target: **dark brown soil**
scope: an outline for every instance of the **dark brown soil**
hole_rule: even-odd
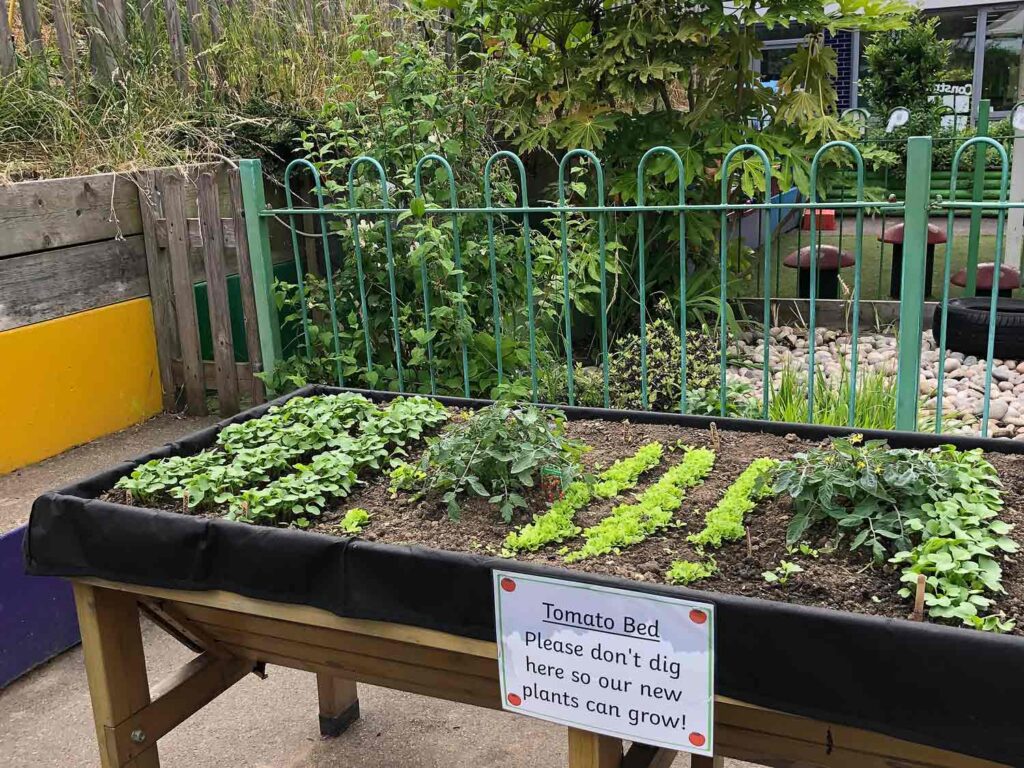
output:
[[[898,596],[899,572],[894,566],[876,564],[863,554],[849,552],[847,542],[830,539],[831,531],[810,531],[808,543],[819,552],[816,557],[786,550],[785,533],[792,511],[789,498],[769,496],[745,519],[750,538],[712,551],[718,567],[717,574],[692,586],[700,589],[892,617],[907,617],[911,603]],[[620,554],[598,557],[573,564],[573,569],[610,574],[643,582],[665,583],[665,574],[674,560],[701,558],[685,538],[703,529],[705,513],[716,504],[725,490],[755,457],[783,459],[815,445],[792,436],[717,431],[717,446],[708,430],[594,421],[567,422],[567,434],[592,446],[582,459],[588,469],[602,468],[633,454],[642,445],[657,440],[667,448],[662,465],[642,478],[634,493],[642,492],[678,457],[677,444],[715,448],[716,465],[703,484],[691,490],[675,517],[682,524],[622,550]],[[450,520],[443,504],[435,500],[411,501],[389,494],[387,477],[368,477],[355,493],[326,512],[313,530],[343,536],[336,524],[348,509],[361,506],[373,515],[361,538],[393,544],[413,544],[455,551],[499,555],[508,532],[548,506],[539,494],[528,500],[532,510],[519,514],[510,527],[484,499],[467,499],[459,520]],[[1004,483],[1004,509],[1001,518],[1015,526],[1010,536],[1024,547],[1024,456],[989,454]],[[994,609],[1020,621],[1013,633],[1024,634],[1024,566],[1020,553],[1002,558],[1005,594],[996,599]],[[571,541],[520,555],[517,559],[565,567],[559,547],[578,544]],[[761,573],[776,568],[783,559],[799,564],[804,570],[791,576],[785,584],[767,584]],[[577,523],[584,528],[604,517],[621,499],[594,503],[577,515]]]

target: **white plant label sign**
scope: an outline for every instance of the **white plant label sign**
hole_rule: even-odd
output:
[[[536,575],[493,570],[493,580],[502,702],[504,709],[598,733],[660,747],[704,755],[713,754],[714,605]]]

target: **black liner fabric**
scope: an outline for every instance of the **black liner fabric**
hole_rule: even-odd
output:
[[[191,453],[212,444],[220,427],[263,414],[269,403],[35,501],[24,546],[27,571],[33,575],[95,577],[142,585],[200,591],[221,589],[256,598],[317,607],[347,617],[397,622],[484,640],[495,640],[491,569],[500,568],[538,574],[568,576],[579,581],[710,601],[717,607],[716,691],[720,694],[778,710],[884,733],[895,737],[1018,766],[1024,766],[1024,642],[1021,638],[673,587],[644,584],[611,577],[412,546],[402,547],[286,529],[268,528],[114,504],[95,499],[136,465],[153,458]],[[597,409],[563,408],[569,418],[600,418],[705,428],[715,420],[721,429],[795,434],[812,440],[859,430]],[[894,447],[929,447],[942,443],[997,452],[1024,453],[1024,445],[1014,442],[860,430],[864,435],[886,437]],[[437,398],[449,405],[478,406],[488,401]],[[334,388],[308,387],[289,396],[339,392]],[[377,401],[395,396],[389,393],[363,392]]]

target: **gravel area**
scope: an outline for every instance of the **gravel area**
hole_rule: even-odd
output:
[[[944,372],[942,391],[943,432],[953,434],[979,435],[983,412],[986,360],[949,350],[942,360]],[[1024,439],[1024,361],[993,359],[989,437]],[[809,365],[809,335],[807,330],[778,325],[770,330],[769,362],[774,388],[778,387],[786,367],[805,375]],[[870,370],[892,376],[895,385],[897,365],[897,338],[895,332],[862,332],[858,339],[858,379]],[[832,381],[847,375],[852,356],[850,335],[846,332],[820,328],[816,330],[815,369]],[[929,331],[922,336],[922,357],[919,377],[921,428],[933,430],[938,398],[939,351]],[[751,383],[754,396],[760,401],[764,337],[754,332],[746,332],[730,346],[735,362],[730,368],[730,378]]]

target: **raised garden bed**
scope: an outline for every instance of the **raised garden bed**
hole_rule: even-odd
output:
[[[761,707],[859,728],[962,754],[915,754],[921,765],[970,765],[966,754],[1015,766],[1024,761],[1024,740],[1009,702],[1024,696],[1024,642],[1014,636],[905,619],[913,607],[916,578],[905,562],[888,562],[903,546],[931,577],[933,567],[910,520],[941,524],[908,508],[888,519],[883,508],[866,536],[846,518],[864,511],[801,506],[788,495],[810,464],[848,453],[852,461],[905,461],[894,469],[903,493],[920,495],[950,485],[986,508],[968,531],[982,551],[952,553],[957,562],[973,560],[988,584],[957,597],[954,583],[928,582],[928,606],[937,621],[1019,633],[1011,620],[1024,612],[1024,575],[1013,551],[1020,535],[1023,447],[1002,441],[944,440],[962,450],[984,448],[984,456],[949,452],[905,455],[887,448],[931,449],[939,443],[927,435],[889,434],[885,450],[853,440],[822,449],[821,441],[849,430],[722,420],[667,415],[564,409],[568,420],[553,438],[544,413],[520,423],[503,411],[494,422],[516,424],[517,474],[533,478],[525,490],[499,472],[502,458],[490,428],[474,432],[480,402],[445,400],[448,409],[404,399],[385,416],[352,404],[312,420],[323,428],[321,437],[266,441],[273,423],[248,421],[265,407],[231,420],[245,427],[214,428],[36,502],[25,552],[32,573],[106,579],[151,596],[162,590],[220,590],[276,603],[312,606],[343,617],[418,627],[482,641],[494,641],[490,570],[495,566],[549,574],[552,566],[573,568],[578,579],[709,600],[717,605],[718,694]],[[256,451],[233,461],[228,491],[217,456],[222,452]],[[153,464],[114,487],[137,463],[167,456],[195,456],[206,457]],[[421,464],[424,434],[446,430],[431,446],[431,464]],[[878,747],[858,765],[909,755]],[[817,762],[837,765],[829,730]],[[222,519],[226,516],[313,529],[255,526]],[[768,756],[807,759],[806,752],[767,751]],[[803,510],[814,519],[805,529],[792,521]],[[252,650],[253,660],[276,660],[265,648]],[[995,470],[1003,484],[996,496],[990,496]],[[523,528],[533,514],[547,514],[534,528]],[[669,586],[669,581],[692,581],[700,589]],[[396,457],[405,462],[397,472],[384,472]],[[938,474],[909,478],[907,470]]]

